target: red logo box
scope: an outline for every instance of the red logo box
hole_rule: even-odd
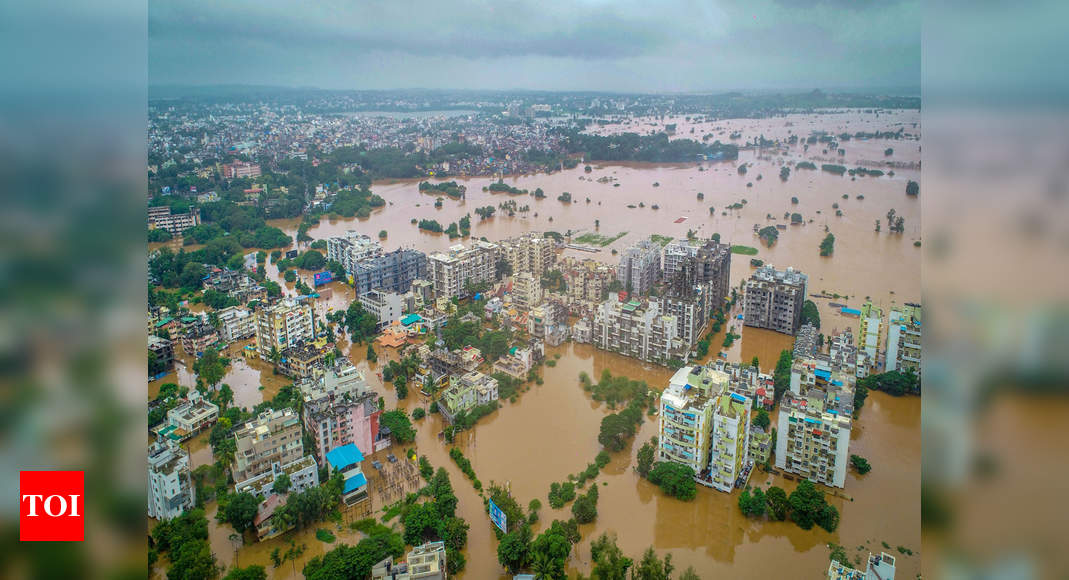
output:
[[[21,471],[19,496],[20,512],[20,541],[84,541],[84,471]]]

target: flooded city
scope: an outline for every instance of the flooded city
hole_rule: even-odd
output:
[[[486,191],[499,177],[454,178],[467,189],[461,200],[422,194],[418,180],[379,180],[370,187],[386,204],[365,218],[322,217],[306,234],[316,241],[356,232],[379,238],[385,249],[411,248],[428,253],[446,251],[463,240],[420,230],[413,222],[430,218],[444,225],[472,215],[471,237],[497,241],[526,232],[559,232],[567,242],[593,232],[612,240],[606,245],[567,244],[560,254],[615,265],[624,249],[653,235],[682,239],[718,236],[723,243],[756,248],[758,253],[732,255],[730,286],[740,292],[753,270],[751,258],[805,272],[826,336],[857,327],[858,317],[842,311],[869,301],[883,308],[920,300],[920,213],[916,198],[905,194],[906,182],[920,178],[919,111],[865,111],[847,110],[761,119],[636,118],[598,128],[602,133],[661,132],[674,125],[675,135],[740,142],[777,139],[779,146],[742,148],[738,160],[683,163],[580,163],[572,169],[499,178],[517,190],[543,189],[545,198]],[[790,522],[753,521],[738,511],[737,496],[700,487],[693,502],[669,498],[636,472],[636,451],[658,433],[658,416],[646,416],[628,448],[616,453],[596,478],[601,491],[596,523],[580,525],[581,539],[566,562],[569,575],[590,573],[590,541],[604,532],[615,533],[623,553],[636,556],[651,546],[659,553],[670,553],[678,570],[691,566],[704,577],[773,577],[795,569],[819,573],[833,543],[844,547],[852,563],[894,546],[910,548],[912,556],[896,551],[898,575],[912,578],[920,572],[919,489],[920,399],[872,392],[851,433],[850,447],[876,467],[867,475],[849,472],[845,488],[828,499],[841,513],[841,525],[833,532],[802,529]],[[528,383],[514,399],[457,436],[454,446],[463,452],[482,481],[505,485],[522,506],[536,498],[544,503],[551,484],[581,470],[601,451],[598,426],[611,409],[593,400],[578,382],[580,372],[597,378],[605,369],[663,391],[674,371],[580,343],[546,346],[540,384]],[[448,424],[439,413],[416,421],[415,451],[449,472],[459,502],[457,514],[470,524],[463,578],[507,578],[482,498],[454,463],[441,436]],[[334,547],[317,539],[314,527],[245,546],[208,508],[213,552],[223,566],[265,565],[269,577],[295,577],[307,562]],[[713,348],[704,361],[759,362],[761,371],[771,374],[781,351],[793,348],[794,336],[742,325],[742,303],[727,313],[726,326],[710,338]],[[249,409],[271,399],[293,380],[275,372],[270,362],[242,356],[248,341],[233,343],[219,353],[231,361],[221,381],[234,391],[234,404]],[[386,454],[404,456],[396,446],[367,458],[384,463],[387,471],[369,470],[370,501],[344,510],[341,523],[325,522],[341,543],[356,543],[362,535],[346,525],[363,517],[381,517],[383,508],[422,485],[408,474],[390,474]],[[432,400],[418,392],[399,402],[394,388],[382,380],[383,365],[401,356],[396,349],[380,348],[377,363],[367,362],[363,345],[353,349],[342,336],[336,346],[360,371],[388,408],[428,410]],[[357,297],[350,285],[337,281],[318,287],[312,310],[316,319],[345,310]],[[903,130],[910,138],[851,140],[829,152],[824,144],[805,145],[805,137],[816,130],[831,134]],[[194,358],[187,353],[177,357],[175,371],[149,383],[149,400],[168,382],[195,388]],[[839,163],[847,166],[894,167],[886,176],[849,176],[796,167],[802,161]],[[193,468],[213,463],[206,432],[186,442]],[[790,493],[797,480],[756,469],[749,484],[756,487],[780,486]],[[568,509],[545,506],[532,530],[537,534],[555,519],[568,520]],[[287,282],[272,259],[265,274],[280,285],[284,295],[299,296],[294,281]],[[905,221],[902,234],[874,228],[892,210]],[[270,552],[305,546],[299,555],[277,568],[270,565]],[[487,220],[477,218],[474,209],[516,201],[519,211],[500,210]],[[782,233],[771,248],[758,237],[757,230],[772,224]],[[302,220],[295,218],[268,222],[294,238]],[[835,235],[834,255],[821,257],[818,247],[828,231]],[[728,331],[740,336],[729,347],[719,347]],[[803,222],[791,224],[789,213],[802,213]],[[572,194],[570,204],[556,199],[564,191]],[[303,283],[312,284],[310,273],[298,271]]]

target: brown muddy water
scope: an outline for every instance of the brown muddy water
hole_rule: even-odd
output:
[[[465,201],[444,199],[444,208],[434,209],[434,196],[420,194],[415,180],[373,184],[372,190],[388,201],[368,219],[324,219],[308,233],[317,240],[355,230],[374,236],[386,228],[385,248],[412,247],[430,253],[463,241],[418,231],[409,219],[436,219],[444,226],[471,212],[473,236],[497,240],[530,230],[625,235],[597,253],[567,252],[615,264],[613,253],[653,233],[683,238],[690,229],[705,238],[718,231],[724,241],[759,248],[758,258],[782,268],[790,265],[810,275],[810,293],[837,293],[845,298],[818,300],[825,334],[857,325],[857,319],[841,316],[829,301],[857,307],[868,297],[886,308],[896,302],[919,301],[920,293],[920,204],[904,194],[907,179],[919,180],[919,169],[896,169],[894,177],[840,177],[819,171],[793,169],[794,163],[803,159],[852,166],[870,160],[883,160],[883,148],[894,147],[893,161],[919,162],[919,141],[845,142],[846,157],[824,154],[819,145],[742,151],[737,163],[597,165],[554,173],[504,178],[513,187],[545,190],[547,199],[482,192],[492,178],[456,179],[468,187]],[[828,542],[842,544],[853,559],[883,550],[881,542],[914,550],[913,556],[896,553],[899,577],[911,578],[920,572],[920,399],[871,394],[853,432],[851,452],[867,457],[874,469],[864,477],[850,473],[843,493],[853,499],[829,498],[842,514],[838,531],[802,530],[792,524],[746,520],[737,507],[737,497],[700,487],[696,501],[682,502],[667,497],[632,471],[638,446],[657,432],[656,417],[647,417],[631,447],[615,455],[597,479],[601,487],[597,522],[582,527],[583,539],[569,561],[569,572],[590,572],[589,542],[602,532],[613,531],[626,554],[636,559],[647,546],[672,554],[677,571],[692,565],[702,577],[822,577],[828,565]],[[569,508],[550,510],[546,496],[550,484],[585,468],[600,449],[597,439],[601,418],[611,410],[593,402],[577,383],[579,371],[597,377],[604,368],[663,389],[671,371],[578,344],[547,349],[547,356],[561,355],[555,367],[543,367],[544,384],[531,388],[456,440],[486,487],[491,481],[507,483],[522,506],[537,497],[543,502],[539,527],[570,516]],[[471,524],[464,578],[504,578],[483,501],[449,457],[447,446],[437,437],[443,426],[437,414],[417,422],[417,452],[449,471],[459,499],[458,513]],[[919,111],[872,114],[839,113],[759,120],[728,120],[694,124],[697,138],[706,131],[725,142],[731,131],[741,131],[743,141],[757,137],[807,136],[814,129],[843,132],[905,129],[919,135]],[[240,565],[263,564],[274,578],[298,575],[306,560],[342,542],[357,542],[360,535],[326,524],[340,539],[329,545],[314,539],[314,528],[240,549]],[[781,350],[791,348],[792,337],[740,326],[738,306],[727,325],[743,336],[727,349],[720,348],[727,327],[712,339],[711,359],[721,350],[728,361],[748,361],[757,356],[764,372],[771,372]],[[223,382],[230,384],[239,405],[251,406],[274,395],[289,380],[272,374],[268,365],[237,357]],[[366,346],[342,347],[392,409],[396,405],[409,411],[430,404],[416,390],[400,403],[376,375],[381,364],[398,355],[380,348],[378,364],[364,361]],[[766,249],[753,232],[754,225],[785,224],[783,212],[800,212],[808,223],[781,230],[778,244]],[[353,290],[334,282],[320,290],[316,316],[349,306]],[[366,463],[373,487],[371,508],[377,511],[398,497],[397,479],[390,484]],[[273,570],[268,556],[274,547],[287,548],[291,535],[309,547],[302,559]],[[229,527],[212,524],[212,545],[221,564],[236,561]],[[474,208],[509,201],[532,208],[528,213],[478,220]],[[734,255],[731,282],[736,287],[750,275],[749,255]],[[195,467],[212,460],[203,435],[188,443]],[[163,382],[196,383],[187,365],[149,387],[151,398]],[[905,220],[905,234],[889,234],[884,215],[893,207]],[[834,257],[820,258],[818,249],[826,225],[836,238]],[[750,483],[779,485],[790,491],[795,483],[757,471]],[[266,270],[291,295],[296,293],[270,262]],[[272,224],[295,236],[298,220],[276,220]],[[673,121],[635,120],[629,131]],[[676,136],[689,136],[690,125],[680,117]],[[781,164],[792,164],[789,180],[778,179]],[[566,205],[555,198],[567,190],[575,202]],[[726,206],[744,200],[743,209],[726,211]],[[881,234],[873,232],[876,218],[884,222]],[[743,162],[751,165],[745,176],[736,171]],[[835,202],[844,216],[835,217]]]

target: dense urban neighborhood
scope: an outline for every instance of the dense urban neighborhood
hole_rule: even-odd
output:
[[[833,94],[672,96],[581,93],[291,91],[155,96],[150,100],[147,204],[150,576],[161,578],[392,578],[500,577],[691,578],[723,576],[738,544],[786,535],[802,557],[777,575],[859,579],[919,576],[919,534],[882,498],[918,460],[922,309],[915,268],[919,246],[919,98]]]

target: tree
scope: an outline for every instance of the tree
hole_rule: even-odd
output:
[[[656,443],[651,441],[643,444],[639,450],[637,456],[637,471],[641,477],[647,477],[654,463],[656,455]]]
[[[752,492],[748,486],[739,496],[738,504],[742,513],[748,517],[759,517],[765,514],[766,508],[766,498],[764,493],[760,488],[756,488]]]
[[[850,456],[851,465],[856,469],[858,473],[863,475],[867,473],[871,470],[871,466],[868,461],[864,457],[854,454]]]
[[[382,413],[379,420],[380,424],[389,428],[396,441],[400,443],[409,443],[415,440],[415,432],[412,427],[410,421],[403,410],[394,410]]]
[[[915,196],[919,195],[919,183],[915,181],[909,180],[906,187],[906,194],[910,196]]]
[[[790,385],[791,369],[793,361],[792,351],[786,350],[782,350],[773,374],[774,398],[777,403],[780,400],[785,392],[789,389]]]
[[[496,279],[499,281],[513,274],[513,269],[511,263],[507,260],[501,257],[495,264],[495,271]]]
[[[752,420],[752,424],[767,430],[771,423],[769,415],[767,411],[762,408],[757,411]]]
[[[819,246],[820,250],[820,255],[824,257],[831,256],[834,251],[834,245],[835,239],[834,235],[829,232],[822,241]]]
[[[232,570],[225,576],[223,580],[266,580],[267,575],[263,566],[257,565],[252,565],[245,568],[236,568]]]
[[[514,574],[528,566],[529,555],[532,533],[529,527],[525,525],[504,535],[498,545],[497,552],[499,563],[508,570],[510,574]]]
[[[216,557],[212,554],[210,546],[207,540],[195,540],[180,545],[176,548],[171,550],[171,565],[167,573],[168,580],[192,580],[204,578],[214,578],[218,575],[219,569],[216,564]]]
[[[840,520],[840,516],[838,510],[833,506],[825,503],[816,517],[816,523],[828,532],[834,532],[838,525]]]
[[[214,387],[224,377],[226,370],[226,361],[220,357],[215,349],[209,349],[193,364],[193,369],[197,376],[202,379],[207,386]]]
[[[777,521],[782,521],[786,519],[789,513],[790,506],[786,492],[781,488],[777,486],[771,486],[766,494],[766,502],[770,519]]]
[[[417,504],[410,506],[403,519],[404,532],[403,539],[406,544],[416,546],[430,540],[438,539],[438,530],[440,515],[434,502],[426,502],[421,504]]]
[[[657,462],[649,474],[648,479],[653,483],[659,485],[666,494],[686,501],[693,500],[697,493],[693,470],[688,466],[671,462]]]
[[[663,561],[657,556],[652,547],[649,547],[645,552],[637,568],[634,570],[632,578],[639,580],[669,580],[674,567],[671,563],[671,554],[666,554]]]
[[[537,578],[550,579],[556,579],[565,578],[565,563],[571,551],[571,542],[565,537],[551,529],[536,537],[530,546],[531,568]]]
[[[225,521],[231,524],[237,533],[242,533],[253,528],[259,502],[256,496],[246,492],[242,492],[231,496],[226,506],[224,515]]]
[[[595,482],[587,493],[577,498],[572,505],[572,513],[578,523],[583,524],[593,522],[597,516],[597,509],[596,507],[598,495],[598,487]]]
[[[276,477],[273,483],[272,490],[274,493],[281,494],[286,494],[291,489],[292,483],[287,473],[283,472]]]
[[[591,559],[593,563],[592,580],[626,580],[628,570],[633,564],[632,560],[624,556],[622,550],[617,546],[615,534],[604,533],[591,542]]]
[[[811,300],[806,300],[803,304],[801,316],[801,325],[808,323],[819,329],[821,325],[819,311],[817,305]]]
[[[821,515],[826,505],[823,492],[818,489],[810,480],[802,480],[794,491],[789,495],[790,515],[791,519],[804,529],[811,529]]]

